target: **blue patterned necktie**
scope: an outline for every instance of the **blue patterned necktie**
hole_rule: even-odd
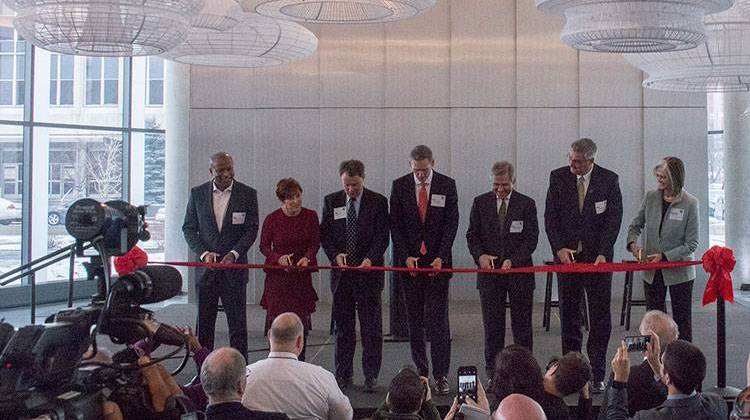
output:
[[[353,261],[354,253],[356,248],[357,230],[357,214],[355,206],[356,202],[356,198],[351,198],[349,204],[347,211],[346,224],[346,252],[349,257],[349,261]]]

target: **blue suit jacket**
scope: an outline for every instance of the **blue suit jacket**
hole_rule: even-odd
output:
[[[576,255],[576,260],[583,262],[593,262],[597,255],[603,255],[608,262],[612,262],[614,253],[613,248],[619,233],[623,214],[621,193],[617,174],[598,165],[594,165],[584,202],[583,212],[579,212],[578,205],[577,176],[572,173],[567,165],[551,172],[546,200],[545,215],[545,227],[555,260],[558,260],[557,251],[562,248],[576,249],[580,240],[582,246],[582,255]]]
[[[182,229],[185,238],[190,248],[196,255],[196,260],[206,251],[215,252],[222,256],[233,250],[240,254],[237,263],[246,263],[248,250],[256,238],[258,229],[258,215],[257,194],[254,189],[235,180],[227,207],[221,232],[219,232],[213,209],[213,180],[192,188],[189,199]],[[227,270],[227,276],[247,282],[249,278],[247,270]],[[205,269],[196,269],[196,274],[199,282],[203,275]],[[244,213],[244,222],[235,224],[235,214],[238,222]]]
[[[385,251],[389,243],[389,229],[388,206],[386,197],[365,188],[361,194],[361,199],[357,221],[357,243],[354,255],[347,255],[347,265],[359,265],[364,258],[369,258],[373,265],[383,265]],[[334,208],[346,207],[346,193],[342,190],[325,196],[320,228],[321,244],[331,263],[335,264],[335,256],[346,251],[346,218],[334,220]],[[375,289],[382,290],[384,286],[384,272],[371,272],[365,273],[369,280],[367,284],[372,284]],[[335,293],[339,281],[343,273],[337,270],[330,270],[331,290]]]
[[[659,406],[652,409],[639,411],[632,417],[628,417],[627,396],[627,389],[613,389],[610,395],[606,419],[611,420],[623,420],[627,419],[648,420],[666,420],[679,419],[702,420],[725,420],[728,416],[726,402],[716,394],[708,393],[697,393],[689,398],[674,400],[666,400]]]

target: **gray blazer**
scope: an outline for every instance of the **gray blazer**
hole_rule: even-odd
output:
[[[630,225],[628,231],[627,243],[636,242],[641,234],[645,255],[663,253],[669,261],[688,261],[694,259],[694,253],[698,245],[699,227],[698,202],[696,198],[684,190],[678,195],[670,205],[665,215],[660,235],[659,228],[662,218],[662,192],[657,190],[647,192],[637,216],[633,220]],[[662,270],[665,285],[669,286],[693,280],[696,276],[695,266]],[[652,284],[655,270],[643,272],[644,281]]]
[[[712,393],[698,393],[687,398],[674,400],[667,400],[656,408],[636,412],[633,417],[628,417],[627,400],[627,389],[612,389],[607,410],[607,420],[623,420],[627,419],[646,420],[678,420],[682,419],[697,420],[727,420],[727,404],[721,397]]]

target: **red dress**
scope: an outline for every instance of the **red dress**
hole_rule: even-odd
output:
[[[272,212],[265,218],[261,232],[260,251],[266,257],[265,264],[270,265],[278,265],[279,258],[283,255],[292,254],[292,260],[295,265],[301,258],[308,257],[310,265],[317,265],[316,257],[320,244],[319,226],[317,212],[303,207],[299,215],[292,217],[286,216],[281,209]],[[281,270],[265,270],[266,274],[264,290],[260,305],[268,311],[267,318],[269,323],[277,316],[285,312],[294,312],[304,320],[309,319],[309,315],[315,311],[315,306],[318,296],[312,285],[312,270],[289,272]]]

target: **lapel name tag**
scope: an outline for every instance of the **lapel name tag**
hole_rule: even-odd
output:
[[[446,200],[446,196],[445,195],[437,194],[433,194],[431,197],[431,206],[436,207],[445,207]]]
[[[684,219],[684,209],[678,208],[674,208],[670,210],[669,218],[670,220],[683,221]]]
[[[521,220],[515,220],[511,222],[510,229],[509,228],[510,233],[522,233],[524,224],[525,223]]]
[[[346,207],[338,207],[333,209],[334,220],[346,219]]]
[[[245,223],[246,213],[244,212],[233,212],[232,215],[232,224],[236,225]]]
[[[604,201],[595,202],[595,210],[596,214],[601,214],[605,212],[607,207],[607,200],[602,200]]]

